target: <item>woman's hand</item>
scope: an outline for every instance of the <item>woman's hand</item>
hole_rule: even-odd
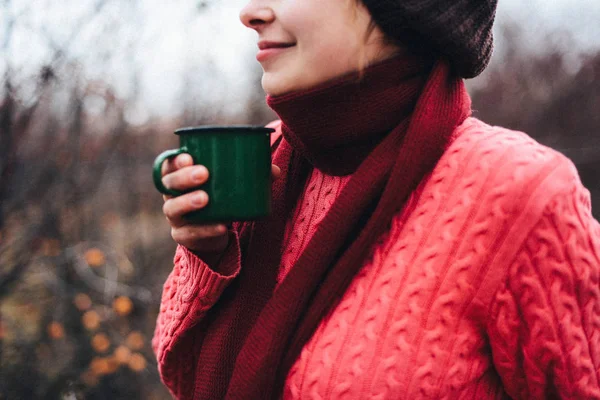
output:
[[[171,227],[171,236],[179,244],[186,247],[202,257],[208,257],[219,255],[227,248],[229,239],[226,224],[205,224],[191,223],[183,218],[184,214],[201,209],[207,205],[210,200],[206,192],[202,190],[197,190],[176,197],[163,195],[164,200],[163,211]],[[209,172],[203,165],[193,165],[192,157],[188,154],[181,154],[173,159],[165,161],[162,166],[163,183],[167,188],[182,191],[188,190],[203,184],[208,180]],[[280,176],[280,169],[273,164],[272,169],[273,180]]]

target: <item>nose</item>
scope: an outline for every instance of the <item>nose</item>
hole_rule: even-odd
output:
[[[255,30],[258,32],[265,26],[270,23],[275,19],[275,15],[273,9],[266,4],[265,0],[252,0],[240,11],[240,21],[247,27]]]

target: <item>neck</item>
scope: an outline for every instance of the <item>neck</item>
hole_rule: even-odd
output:
[[[367,68],[363,73],[355,72],[310,89],[279,96],[267,96],[267,104],[280,116],[284,136],[289,143],[316,168],[330,175],[347,175],[353,173],[360,164],[380,141],[394,128],[409,118],[414,107],[429,68],[422,60],[404,56],[387,60]]]

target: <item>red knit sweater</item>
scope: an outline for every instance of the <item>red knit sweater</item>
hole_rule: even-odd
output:
[[[471,117],[457,129],[454,140],[430,176],[419,187],[379,241],[340,302],[322,322],[288,375],[283,399],[498,399],[502,398],[527,399],[559,398],[574,399],[600,399],[600,225],[591,217],[589,192],[582,186],[572,163],[556,152],[542,146],[523,134],[489,126]],[[195,351],[202,343],[194,334],[207,310],[217,304],[220,294],[240,270],[240,243],[234,238],[220,264],[212,269],[182,246],[177,249],[174,268],[165,285],[153,343],[163,381],[177,399],[190,399],[195,379]],[[287,229],[280,278],[293,268],[294,262],[348,178],[327,176],[314,169]]]

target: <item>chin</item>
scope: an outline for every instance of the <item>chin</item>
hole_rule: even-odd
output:
[[[294,78],[294,74],[288,74],[284,76],[273,72],[265,72],[263,74],[261,82],[263,90],[270,96],[280,96],[292,92],[305,89],[307,85],[303,85],[299,77]]]
[[[292,85],[290,85],[288,79],[281,79],[281,77],[273,76],[274,74],[265,73],[262,78],[261,84],[265,93],[271,96],[277,96],[285,94],[290,92],[296,90]]]

